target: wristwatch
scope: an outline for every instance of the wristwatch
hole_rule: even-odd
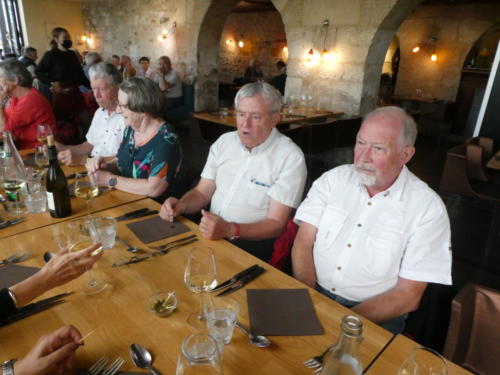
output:
[[[235,227],[235,232],[233,236],[229,237],[229,240],[233,241],[239,239],[240,237],[240,231],[241,229],[240,224],[232,222],[231,225],[232,223]]]
[[[17,359],[11,359],[2,363],[2,367],[1,365],[2,371],[2,375],[15,375],[13,366]]]
[[[115,177],[111,177],[110,179],[109,177],[108,184],[107,182],[109,188],[110,188],[114,189],[117,184],[117,178]]]

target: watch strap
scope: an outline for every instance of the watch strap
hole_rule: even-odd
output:
[[[14,372],[14,363],[18,360],[16,359],[11,359],[2,363],[2,375],[15,375]]]

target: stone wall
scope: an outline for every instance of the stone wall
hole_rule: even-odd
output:
[[[261,67],[267,80],[277,74],[275,63],[279,60],[287,61],[288,54],[284,52],[283,48],[286,44],[286,37],[283,22],[280,15],[276,10],[272,12],[248,13],[231,13],[226,21],[220,42],[219,69],[219,82],[232,83],[235,77],[242,77],[245,69],[248,65],[251,58],[257,58],[261,63]],[[237,44],[240,38],[244,40],[244,45],[241,49]]]
[[[446,101],[455,101],[458,88],[460,83],[461,73],[465,58],[473,45],[483,33],[495,23],[500,13],[500,5],[479,5],[464,5],[451,7],[441,6],[421,6],[403,22],[397,33],[400,42],[401,56],[398,78],[395,93],[399,95],[414,95],[417,88],[421,90],[425,97],[442,99]],[[431,48],[425,49],[416,54],[411,52],[414,46],[420,43],[428,41],[434,34],[437,38],[436,47],[437,61],[433,63],[430,59]]]

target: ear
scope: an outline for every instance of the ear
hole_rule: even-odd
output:
[[[405,146],[401,152],[401,160],[403,164],[405,164],[409,162],[415,153],[415,147],[411,146]]]
[[[280,120],[280,111],[278,111],[274,113],[273,112],[272,117],[273,127],[276,127]]]

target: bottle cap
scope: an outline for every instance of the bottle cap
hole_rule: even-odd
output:
[[[54,136],[52,135],[48,135],[47,138],[47,142],[48,146],[54,146],[55,142],[54,144]]]

